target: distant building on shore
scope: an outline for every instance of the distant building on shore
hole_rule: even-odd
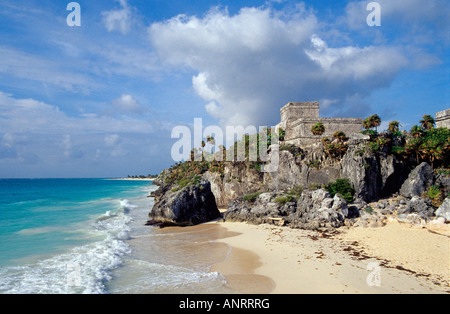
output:
[[[310,146],[318,142],[323,137],[328,137],[331,139],[332,135],[337,131],[343,131],[348,137],[352,134],[361,132],[362,128],[362,118],[321,118],[319,115],[320,106],[318,101],[314,102],[291,102],[280,109],[281,121],[277,127],[285,130],[285,135],[284,142],[287,144],[293,144],[302,147]],[[311,130],[312,126],[319,122],[321,122],[325,128],[325,133],[322,135],[314,135]]]
[[[450,129],[450,109],[447,109],[436,113],[435,123],[436,121],[436,126],[437,128],[441,127],[445,127]]]

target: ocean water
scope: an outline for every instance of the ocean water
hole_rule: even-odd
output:
[[[228,293],[223,275],[209,271],[209,267],[223,258],[219,253],[209,260],[198,256],[208,256],[208,252],[221,252],[220,244],[200,237],[194,233],[163,231],[144,225],[154,200],[146,196],[157,187],[148,181],[109,180],[101,179],[0,179],[0,293],[62,294],[149,293]],[[200,253],[189,256],[188,252]]]

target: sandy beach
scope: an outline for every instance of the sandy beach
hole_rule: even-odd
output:
[[[234,222],[212,222],[225,228],[230,236],[216,241],[227,243],[231,248],[226,259],[213,266],[211,270],[223,273],[231,290],[246,293],[284,293],[288,294],[307,293],[366,293],[370,294],[387,293],[450,293],[450,232],[429,231],[425,229],[413,229],[393,222],[381,228],[342,228],[333,233],[324,233],[280,227],[272,225],[252,225]]]

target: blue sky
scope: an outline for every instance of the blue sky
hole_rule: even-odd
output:
[[[175,140],[170,138],[172,127],[179,125],[192,125],[194,118],[203,118],[203,125],[275,125],[280,121],[279,109],[289,101],[321,101],[321,116],[364,117],[378,113],[385,124],[397,119],[408,130],[425,114],[432,114],[450,107],[449,79],[450,5],[447,0],[417,0],[377,1],[381,8],[381,26],[369,27],[366,22],[368,1],[300,1],[278,0],[214,1],[80,0],[81,27],[69,27],[66,22],[68,0],[3,0],[0,4],[0,177],[109,177],[156,173],[172,164],[170,149]]]

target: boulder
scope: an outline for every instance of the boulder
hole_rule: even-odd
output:
[[[443,188],[447,193],[450,193],[450,175],[443,173],[441,173],[436,176],[435,186],[436,185]]]
[[[297,208],[295,212],[285,219],[291,227],[303,229],[333,228],[337,228],[343,225],[345,218],[348,214],[348,208],[345,200],[336,195],[332,198],[328,192],[322,189],[320,189],[313,191],[304,191],[297,203]]]
[[[447,197],[439,208],[436,210],[435,215],[436,217],[440,217],[444,218],[446,222],[450,222],[450,198],[448,197]]]
[[[187,186],[179,190],[173,189],[166,191],[157,201],[149,214],[149,218],[154,221],[159,222],[161,226],[167,226],[171,225],[180,226],[186,226],[200,224],[220,217],[220,213],[217,207],[214,196],[212,192],[210,183],[206,181],[201,181],[200,184]]]
[[[417,214],[420,218],[425,219],[429,219],[433,217],[434,215],[434,209],[431,205],[431,203],[429,199],[424,199],[420,197],[416,196],[410,200],[406,207],[402,207],[398,209],[398,212],[397,212],[399,216],[403,214]]]
[[[411,198],[415,196],[419,196],[430,187],[433,183],[433,169],[428,163],[424,162],[418,166],[410,173],[408,177],[402,185],[400,190],[400,194],[405,197]]]

